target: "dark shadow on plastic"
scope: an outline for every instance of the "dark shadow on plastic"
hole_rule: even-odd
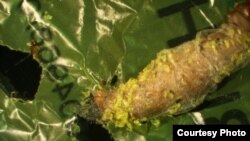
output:
[[[37,91],[41,77],[42,69],[38,62],[33,59],[31,54],[21,52],[8,49],[8,47],[0,45],[0,83],[5,89],[6,94],[10,97],[20,98],[24,100],[33,100]]]
[[[111,86],[113,86],[117,83],[118,79],[118,76],[116,75],[114,75],[110,81],[111,82],[109,82]]]
[[[76,136],[79,141],[114,141],[114,140],[111,136],[106,129],[105,129],[100,125],[93,122],[88,121],[83,118],[78,116],[77,119],[78,119],[77,122],[78,126],[80,126],[80,131]]]
[[[217,106],[231,102],[233,102],[240,99],[240,92],[236,91],[237,92],[232,92],[232,93],[217,97],[210,100],[206,100],[200,105],[196,108],[191,111],[197,111],[207,108],[215,107]]]

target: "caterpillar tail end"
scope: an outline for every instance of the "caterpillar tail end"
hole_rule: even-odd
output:
[[[243,4],[240,4],[236,5],[233,11],[232,11],[227,14],[228,22],[228,23],[236,26],[242,30],[247,32],[250,33],[250,0],[245,0],[247,1]]]

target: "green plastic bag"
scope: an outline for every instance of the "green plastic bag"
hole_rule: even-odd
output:
[[[88,124],[79,124],[81,132],[77,139],[74,135],[79,130],[76,124],[76,111],[84,96],[88,96],[95,87],[105,87],[111,83],[118,84],[136,76],[155,56],[161,49],[173,47],[194,37],[197,32],[203,29],[211,29],[217,27],[224,21],[226,13],[233,7],[234,3],[243,1],[223,0],[219,1],[211,0],[178,0],[174,1],[168,0],[163,1],[155,0],[78,0],[74,1],[66,0],[0,0],[0,40],[1,48],[8,48],[12,51],[26,52],[27,58],[33,58],[38,61],[42,68],[37,91],[33,99],[26,100],[21,97],[16,98],[12,94],[18,91],[3,70],[0,74],[0,140],[54,140],[90,140],[83,134],[87,134]],[[123,140],[132,141],[137,140],[154,141],[166,141],[172,139],[172,124],[249,124],[250,117],[249,102],[250,97],[248,93],[250,81],[250,65],[233,74],[220,84],[217,91],[208,96],[203,105],[198,107],[188,114],[181,115],[176,117],[167,117],[161,121],[159,127],[155,127],[151,123],[147,123],[133,132],[113,127],[107,129],[115,140]],[[13,65],[11,69],[15,69],[28,59],[24,57]],[[26,84],[30,74],[24,72],[20,79]],[[2,62],[9,62],[0,56]]]

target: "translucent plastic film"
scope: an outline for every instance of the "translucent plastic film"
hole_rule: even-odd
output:
[[[225,20],[227,12],[231,10],[236,3],[244,2],[244,0],[163,0],[75,0],[74,2],[69,0],[0,0],[0,119],[0,140],[26,141],[31,140],[79,140],[88,141],[87,135],[90,128],[85,124],[75,124],[78,119],[76,113],[82,100],[97,88],[111,89],[128,80],[136,77],[151,60],[155,58],[158,52],[166,48],[173,48],[178,45],[194,38],[199,31],[206,29],[213,29],[220,26]],[[160,141],[166,141],[172,138],[172,124],[217,124],[221,123],[230,124],[248,124],[250,119],[249,102],[250,66],[248,65],[243,69],[232,74],[220,83],[216,91],[206,97],[204,104],[197,107],[194,111],[175,117],[167,117],[160,120],[145,123],[131,132],[121,128],[111,126],[106,128],[114,139],[132,141],[138,140],[149,141],[155,140]],[[75,136],[80,129],[81,136]]]

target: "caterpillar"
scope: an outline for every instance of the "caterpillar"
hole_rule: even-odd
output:
[[[219,28],[212,30],[205,30],[198,33],[195,39],[186,42],[174,48],[161,50],[157,55],[157,57],[148,64],[139,74],[136,78],[131,78],[126,82],[109,91],[99,90],[93,93],[91,104],[97,117],[97,121],[105,125],[112,124],[118,127],[127,127],[132,128],[133,124],[140,125],[142,121],[157,117],[161,117],[175,115],[186,112],[196,107],[203,102],[205,97],[212,91],[215,90],[217,85],[227,76],[241,68],[246,64],[247,64],[250,58],[250,0],[248,0],[243,4],[238,4],[232,11],[227,14],[227,20]]]

